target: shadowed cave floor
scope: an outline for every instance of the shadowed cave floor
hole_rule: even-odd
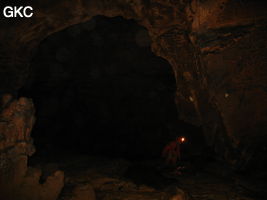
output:
[[[185,196],[185,199],[196,200],[263,200],[266,196],[265,190],[266,186],[259,181],[252,180],[248,181],[244,177],[233,174],[219,163],[210,163],[198,168],[187,163],[183,163],[188,168],[179,176],[172,175],[168,170],[163,170],[159,167],[161,162],[155,160],[147,161],[128,161],[121,159],[114,159],[99,157],[95,157],[84,155],[53,155],[53,157],[35,157],[31,160],[30,164],[36,167],[42,168],[44,178],[57,169],[63,170],[65,174],[65,186],[60,196],[59,200],[67,200],[71,190],[76,186],[91,185],[95,191],[97,200],[177,200],[173,196],[180,194]]]

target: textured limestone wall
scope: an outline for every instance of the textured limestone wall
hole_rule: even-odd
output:
[[[16,101],[13,101],[11,95],[5,95],[2,99],[2,111],[0,120],[0,138],[1,136],[0,145],[1,154],[0,157],[0,188],[8,187],[12,187],[14,185],[18,185],[22,182],[23,176],[25,176],[27,169],[27,156],[32,155],[34,150],[30,136],[30,134],[34,121],[34,111],[32,102],[31,102],[26,99],[22,98]]]
[[[57,197],[63,186],[63,179],[64,177],[63,172],[57,171],[54,175],[49,177],[45,183],[41,185],[39,182],[41,175],[41,171],[39,170],[27,167],[28,156],[31,156],[35,151],[30,134],[35,120],[34,113],[34,109],[32,101],[25,98],[15,99],[10,95],[3,95],[1,102],[0,127],[0,198],[8,200],[31,200],[39,199],[48,200],[53,200]]]
[[[195,124],[202,124],[205,130],[207,139],[217,152],[235,165],[245,165],[248,159],[266,136],[266,51],[266,20],[265,3],[261,1],[233,1],[219,0],[215,1],[207,0],[203,1],[145,0],[117,0],[111,1],[101,0],[39,1],[27,1],[27,4],[32,4],[35,9],[35,17],[31,19],[1,21],[0,46],[1,46],[0,59],[1,79],[0,88],[1,92],[14,92],[23,85],[28,73],[28,64],[39,42],[52,33],[74,24],[83,22],[96,15],[117,16],[134,19],[140,24],[147,28],[153,43],[152,48],[156,54],[163,57],[169,61],[175,73],[177,84],[177,106],[181,114],[181,118]]]
[[[237,167],[248,167],[249,163],[253,163],[254,168],[257,164],[257,159],[262,161],[261,165],[265,162],[266,148],[264,144],[266,140],[267,120],[267,93],[266,68],[267,64],[266,59],[267,51],[266,22],[266,3],[262,1],[222,1],[216,3],[213,1],[206,1],[201,4],[196,1],[192,3],[192,31],[189,38],[198,49],[201,63],[205,68],[205,77],[209,96],[208,101],[216,110],[218,114],[225,131],[226,137],[222,137],[218,133],[220,126],[209,117],[210,121],[207,125],[211,131],[206,131],[215,147],[218,152],[224,152],[224,156],[233,164]],[[231,146],[226,149],[221,145],[226,142]]]

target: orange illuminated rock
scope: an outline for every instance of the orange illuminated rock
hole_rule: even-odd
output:
[[[58,171],[53,175],[47,178],[46,182],[43,184],[39,183],[41,171],[39,170],[27,167],[28,156],[32,155],[35,152],[30,135],[35,119],[34,114],[34,107],[32,101],[25,98],[21,98],[18,100],[11,100],[11,96],[5,95],[2,102],[6,102],[2,106],[3,110],[0,116],[0,135],[1,133],[0,145],[0,199],[11,200],[34,200],[38,199],[43,200],[55,200],[59,194],[64,184],[64,172]]]

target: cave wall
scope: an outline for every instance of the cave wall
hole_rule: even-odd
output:
[[[1,99],[0,131],[0,198],[7,200],[34,200],[38,199],[43,200],[53,200],[57,198],[64,184],[64,173],[61,171],[57,171],[52,175],[48,177],[44,184],[39,183],[42,173],[40,169],[28,168],[28,156],[31,156],[35,151],[32,139],[30,135],[35,121],[35,115],[34,117],[35,110],[32,101],[26,98],[15,99],[12,95],[3,95]]]
[[[209,137],[215,145],[216,152],[223,152],[225,158],[232,164],[239,168],[261,167],[266,166],[266,145],[263,144],[266,142],[267,119],[266,66],[267,44],[266,29],[266,2],[257,0],[259,1],[219,1],[219,4],[212,1],[206,1],[200,5],[196,1],[191,5],[194,12],[192,19],[192,31],[190,34],[191,41],[198,49],[200,57],[200,61],[205,68],[205,77],[209,96],[207,100],[216,109],[225,131],[225,137],[220,137],[220,134],[215,134],[219,128],[218,124],[214,122],[207,124],[211,131]],[[222,144],[226,142],[231,145],[225,149]]]
[[[1,101],[2,105],[0,123],[0,128],[1,132],[0,135],[0,148],[1,146],[0,167],[1,171],[0,176],[0,187],[3,188],[8,187],[12,187],[12,185],[19,185],[26,173],[27,169],[27,156],[33,155],[34,149],[30,135],[31,130],[35,119],[34,116],[34,110],[32,102],[24,98],[16,101],[12,101],[12,96],[6,94]]]
[[[102,0],[38,1],[26,1],[35,8],[35,16],[31,19],[1,19],[0,46],[1,46],[0,59],[1,78],[0,89],[1,93],[11,93],[16,94],[17,90],[23,86],[28,75],[29,63],[35,50],[40,42],[49,35],[71,25],[89,20],[92,16],[101,15],[110,17],[117,16],[122,16],[127,19],[134,19],[140,24],[148,29],[152,42],[152,49],[154,53],[168,60],[172,66],[175,74],[177,83],[176,102],[182,119],[192,123],[203,125],[209,144],[223,157],[236,166],[245,166],[257,148],[263,148],[258,151],[264,151],[263,145],[259,145],[266,137],[266,105],[266,14],[265,9],[267,4],[262,1],[239,1],[221,0],[213,1],[209,0],[201,1],[145,0],[118,0],[110,1]],[[1,151],[6,149],[1,147]]]

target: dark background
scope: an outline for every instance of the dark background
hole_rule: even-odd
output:
[[[159,157],[163,146],[179,135],[187,135],[191,141],[197,138],[197,148],[203,144],[201,129],[178,120],[178,116],[174,98],[176,84],[172,69],[168,62],[152,53],[150,47],[150,40],[147,30],[130,20],[126,20],[120,17],[110,18],[98,16],[83,24],[76,25],[65,30],[54,34],[43,41],[35,55],[31,65],[31,74],[25,87],[20,90],[19,95],[32,98],[36,107],[37,120],[32,134],[37,148],[37,154],[60,151],[69,152],[79,152],[131,158]]]

